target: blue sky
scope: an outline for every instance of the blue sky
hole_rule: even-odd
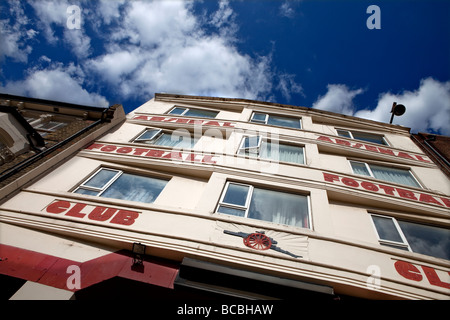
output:
[[[254,99],[315,108],[386,122],[393,102],[403,103],[407,108],[405,115],[395,118],[394,123],[413,128],[413,132],[421,131],[450,135],[450,1],[440,0],[340,1],[277,0],[193,1],[157,0],[153,1],[97,0],[0,0],[0,92],[98,106],[122,103],[127,113],[150,99],[158,92]],[[371,4],[379,7],[379,20],[370,20],[375,11],[366,11]],[[380,29],[368,29],[366,21],[379,22]],[[79,12],[67,9],[74,4]]]

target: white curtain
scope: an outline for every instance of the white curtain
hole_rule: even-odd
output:
[[[420,185],[416,181],[408,170],[399,169],[374,165],[370,165],[370,168],[375,178],[382,180],[388,181],[392,182],[420,188]]]
[[[310,227],[309,226],[308,201],[307,196],[293,194],[263,189],[254,188],[248,215],[249,218],[257,219],[282,224],[306,228]]]
[[[270,143],[264,141],[261,146],[260,155],[261,158],[269,159],[286,162],[297,163],[302,164],[304,163],[303,148],[304,147],[300,147],[275,143]]]

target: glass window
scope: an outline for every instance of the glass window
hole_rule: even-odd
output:
[[[66,123],[54,121],[46,121],[48,122],[41,123],[33,127],[37,130],[54,131],[56,131],[55,130],[63,127],[66,126]]]
[[[380,244],[385,245],[440,258],[450,260],[450,230],[440,227],[415,223],[401,220],[396,220],[395,218],[375,215],[372,215],[372,219],[376,228],[380,240]]]
[[[301,195],[259,188],[248,185],[232,183],[227,183],[224,193],[218,207],[217,212],[277,223],[305,228],[309,228],[309,213],[308,196]]]
[[[74,192],[76,193],[118,199],[148,203],[153,203],[168,182],[168,180],[125,173],[121,171],[102,168],[78,187]]]
[[[287,162],[303,164],[304,162],[304,149],[303,147],[284,144],[280,144],[276,142],[272,142],[263,140],[261,136],[253,136],[251,137],[244,137],[244,138],[238,151],[238,153],[243,155],[259,157],[265,159],[271,159],[271,160]]]
[[[200,109],[189,108],[181,107],[175,107],[167,114],[171,114],[180,115],[193,117],[214,118],[217,116],[218,112],[217,111],[213,111]]]
[[[388,145],[382,135],[372,134],[374,133],[368,133],[356,131],[343,130],[337,129],[338,136],[345,137],[360,140],[373,143],[384,145]]]
[[[289,117],[259,113],[255,112],[252,116],[250,121],[252,122],[259,123],[263,123],[276,126],[294,128],[301,129],[301,123],[299,118]]]
[[[142,134],[133,141],[138,142],[149,144],[177,148],[192,148],[198,140],[198,138],[192,138],[189,133],[182,132],[164,132],[160,129],[148,129]]]
[[[420,184],[417,181],[413,176],[409,170],[389,167],[384,166],[365,163],[364,162],[350,161],[353,171],[356,174],[364,175],[373,177],[377,179],[407,185],[412,187],[421,188]]]

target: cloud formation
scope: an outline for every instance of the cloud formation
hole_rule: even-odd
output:
[[[340,84],[332,84],[328,85],[328,92],[323,96],[319,97],[313,105],[313,108],[339,113],[382,122],[389,123],[391,115],[390,112],[393,102],[397,102],[406,106],[406,113],[400,117],[395,117],[393,123],[411,128],[413,132],[423,132],[432,131],[444,135],[450,135],[450,81],[445,82],[441,82],[431,78],[426,78],[421,80],[417,90],[394,93],[389,92],[380,94],[378,99],[377,104],[374,108],[366,108],[358,111],[353,101],[356,95],[365,93],[363,89],[350,90],[346,85]]]

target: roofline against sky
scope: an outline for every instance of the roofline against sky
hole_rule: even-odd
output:
[[[403,133],[410,133],[411,128],[399,125],[361,118],[328,111],[299,106],[290,105],[273,102],[262,101],[240,98],[233,98],[215,97],[203,96],[189,95],[165,93],[155,93],[154,97],[155,101],[176,100],[184,101],[188,103],[190,99],[193,102],[203,100],[203,101],[236,103],[237,106],[251,104],[279,108],[281,109],[286,108],[302,111],[313,116],[315,115],[342,121],[343,118],[351,123],[358,124],[362,123],[373,126],[380,127]]]

